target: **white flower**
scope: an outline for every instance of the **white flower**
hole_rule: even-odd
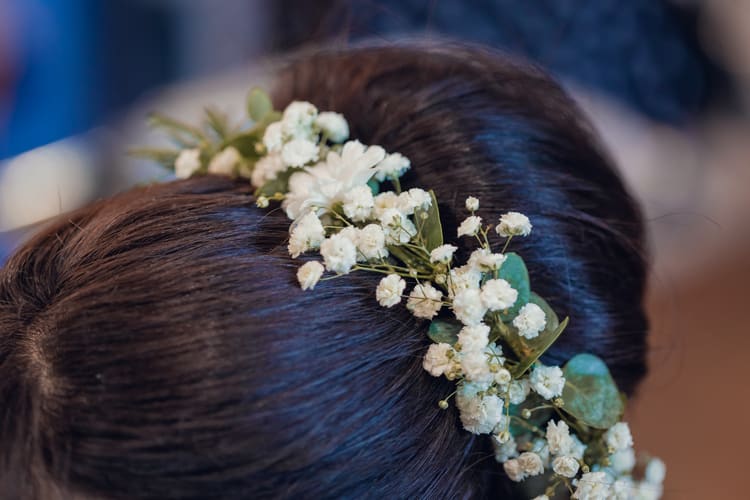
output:
[[[327,270],[341,274],[347,274],[356,263],[356,259],[357,253],[355,244],[345,235],[338,233],[324,240],[320,246],[320,252],[324,259]]]
[[[518,330],[519,335],[528,339],[532,339],[538,336],[541,331],[546,327],[546,316],[543,310],[537,305],[533,303],[526,303],[520,310],[517,316],[513,319],[513,324]]]
[[[382,213],[379,220],[384,230],[387,244],[392,245],[399,245],[407,243],[418,233],[413,222],[402,212],[394,208],[389,208]]]
[[[412,312],[415,317],[429,319],[433,318],[442,307],[442,293],[431,285],[431,283],[427,282],[415,286],[411,292],[406,306],[408,310]]]
[[[394,191],[386,191],[378,194],[374,199],[374,206],[373,213],[374,217],[380,219],[387,209],[399,209],[399,197]]]
[[[283,113],[282,122],[282,127],[284,135],[293,139],[301,138],[310,139],[312,135],[312,127],[318,114],[317,108],[309,102],[294,101],[287,106]]]
[[[325,237],[325,231],[320,220],[314,212],[309,212],[293,223],[291,227],[290,240],[289,239],[288,250],[292,258],[296,258],[302,253],[311,249],[319,248]]]
[[[573,444],[569,455],[581,460],[583,459],[587,447],[574,433],[571,437]]]
[[[517,459],[510,459],[503,463],[504,470],[509,479],[515,482],[519,482],[525,480],[525,475],[521,466]]]
[[[481,351],[488,345],[489,339],[490,327],[482,323],[472,326],[464,326],[460,331],[458,335],[458,342],[461,346],[461,350],[466,352],[471,351]]]
[[[402,294],[406,286],[405,280],[396,274],[390,274],[383,278],[382,278],[376,290],[376,298],[381,306],[386,307],[391,307],[399,303],[400,303]]]
[[[268,125],[264,132],[264,135],[262,140],[264,145],[269,153],[280,152],[283,143],[282,130],[282,123],[279,121]]]
[[[385,246],[385,234],[381,226],[374,224],[369,224],[359,231],[357,242],[357,247],[359,251],[366,260],[378,260],[387,257],[389,253]]]
[[[343,143],[349,136],[349,127],[347,122],[343,115],[335,112],[321,112],[315,120],[315,124],[327,135],[328,139],[335,143]]]
[[[540,437],[536,437],[532,442],[532,447],[530,451],[532,451],[539,455],[545,467],[549,467],[550,461],[549,463],[550,455],[549,448],[545,439]]]
[[[495,395],[486,395],[482,398],[478,393],[481,389],[480,385],[463,383],[456,395],[456,405],[459,410],[461,421],[465,429],[474,434],[490,434],[500,424],[504,422],[504,413],[503,415],[504,404],[502,399]]]
[[[466,380],[487,385],[493,381],[493,374],[491,373],[487,357],[484,350],[461,352],[460,361],[461,370]]]
[[[500,311],[512,307],[516,301],[519,293],[505,280],[501,279],[490,279],[483,285],[481,293],[481,299],[485,307],[491,311]]]
[[[631,477],[619,477],[613,484],[612,488],[613,500],[630,500],[636,496],[635,493],[637,489]]]
[[[534,476],[543,473],[544,469],[541,457],[537,454],[533,452],[524,452],[518,457],[518,461],[524,473],[528,476]]]
[[[310,261],[301,266],[298,270],[297,274],[297,278],[303,290],[313,289],[321,277],[324,271],[324,267],[319,261]]]
[[[633,446],[633,439],[628,424],[623,422],[619,422],[612,426],[605,434],[605,441],[611,452],[615,452]]]
[[[550,452],[555,455],[570,455],[572,451],[574,443],[569,431],[569,426],[563,421],[561,420],[556,423],[550,420],[547,425],[546,436]]]
[[[571,497],[580,500],[607,500],[611,492],[611,487],[612,481],[608,475],[604,472],[590,472],[585,474],[578,480],[577,489]]]
[[[211,160],[208,167],[208,173],[216,175],[234,175],[236,166],[241,162],[241,156],[237,149],[231,146],[229,146],[214,156]]]
[[[565,384],[565,378],[563,377],[562,370],[557,366],[544,366],[538,363],[531,372],[530,379],[531,385],[535,392],[544,398],[549,400],[561,395]]]
[[[458,237],[465,236],[475,236],[478,232],[481,226],[481,217],[477,216],[470,216],[465,219],[460,225],[457,231]]]
[[[200,153],[201,155],[201,150],[196,148],[194,149],[186,149],[181,151],[175,161],[175,174],[177,178],[186,179],[190,177],[198,171],[201,167]]]
[[[522,236],[526,236],[531,233],[532,226],[528,218],[523,214],[516,212],[509,212],[502,215],[496,230],[498,234],[505,237],[518,235]]]
[[[277,178],[278,174],[287,168],[283,162],[279,154],[273,153],[263,157],[256,162],[251,175],[251,184],[258,189],[268,182]]]
[[[416,209],[423,210],[427,210],[432,204],[432,197],[428,192],[418,188],[413,188],[398,195],[398,208],[405,214],[410,215],[414,213]]]
[[[456,246],[448,244],[443,245],[439,246],[432,250],[430,256],[430,262],[435,263],[439,263],[448,264],[451,260],[455,252],[458,248]]]
[[[292,167],[299,167],[317,160],[319,151],[317,144],[309,140],[302,138],[290,140],[282,146],[281,157],[285,165]]]
[[[636,462],[635,452],[634,452],[633,448],[624,448],[610,455],[609,459],[611,468],[620,475],[624,475],[631,472],[635,466]]]
[[[487,356],[488,362],[490,365],[494,365],[499,368],[505,363],[505,359],[503,356],[502,347],[494,342],[490,342],[485,348],[484,351]]]
[[[503,368],[499,368],[494,374],[494,380],[498,385],[504,386],[512,381],[512,377],[511,373],[507,369]]]
[[[479,289],[480,284],[482,277],[481,272],[474,268],[468,265],[464,265],[450,270],[449,296],[453,297],[461,291],[471,289]]]
[[[369,218],[374,206],[374,199],[370,187],[366,185],[354,187],[344,194],[342,199],[344,214],[351,220],[355,222],[361,222]]]
[[[662,484],[665,478],[666,474],[666,467],[663,461],[658,458],[652,458],[648,463],[646,467],[645,474],[645,479],[648,483],[655,484]]]
[[[569,478],[575,477],[579,471],[580,465],[576,458],[569,456],[559,456],[552,461],[552,468],[556,474]]]
[[[289,179],[289,191],[286,196],[283,206],[290,218],[294,219],[307,208],[313,207],[324,212],[332,207],[334,203],[340,201],[344,194],[356,186],[366,185],[374,173],[373,167],[385,154],[384,150],[378,146],[366,147],[357,141],[350,141],[345,143],[340,154],[332,151],[328,153],[326,161],[311,167],[307,167],[304,171],[294,173]]]
[[[483,319],[486,312],[486,308],[482,303],[480,290],[474,289],[465,289],[456,293],[453,299],[452,306],[456,318],[465,325],[475,325],[480,323]]]
[[[503,263],[506,259],[505,255],[497,253],[493,253],[489,250],[485,248],[480,248],[471,253],[468,263],[469,265],[483,272],[493,272],[500,268]]]
[[[495,455],[495,460],[500,463],[502,463],[510,459],[518,456],[517,444],[513,438],[505,442],[500,442],[494,434],[492,439]]]
[[[509,399],[511,404],[518,405],[523,403],[526,399],[530,391],[530,384],[527,378],[523,378],[525,379],[511,381],[509,387]]]
[[[387,178],[397,178],[399,177],[410,168],[410,160],[399,153],[388,154],[376,167],[377,171],[374,177],[379,181],[383,181]]]
[[[454,364],[453,358],[448,354],[453,352],[453,348],[449,344],[443,343],[439,343],[437,344],[431,344],[423,360],[423,368],[433,376],[436,377],[442,376],[453,368]]]
[[[661,498],[663,491],[663,486],[660,484],[656,484],[650,483],[646,481],[643,481],[638,484],[637,493],[635,496],[638,500],[657,500]]]
[[[473,212],[479,209],[479,200],[475,197],[471,196],[466,199],[465,204],[467,210],[471,212]]]

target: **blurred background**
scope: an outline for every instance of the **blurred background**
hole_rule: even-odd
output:
[[[361,39],[395,40],[405,36],[442,37],[479,42],[527,57],[557,76],[586,110],[620,165],[624,177],[644,208],[651,240],[653,268],[648,304],[652,319],[651,372],[629,412],[639,446],[665,458],[669,468],[666,485],[667,498],[748,498],[742,469],[750,440],[739,426],[750,413],[745,362],[750,346],[747,312],[750,265],[750,0],[454,0],[0,0],[0,262],[40,221],[135,184],[164,177],[160,170],[124,155],[128,147],[153,142],[145,128],[145,113],[157,109],[188,120],[209,103],[231,113],[252,85],[269,86],[273,56],[309,43],[345,44]]]

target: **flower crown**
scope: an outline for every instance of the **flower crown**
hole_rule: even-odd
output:
[[[381,147],[348,140],[350,127],[341,113],[320,112],[309,102],[291,102],[283,112],[274,111],[269,96],[255,88],[248,96],[248,125],[233,128],[219,112],[207,110],[205,127],[197,128],[154,114],[152,124],[166,129],[181,149],[138,151],[173,169],[178,178],[209,174],[246,178],[254,185],[257,206],[267,208],[272,201],[280,202],[291,222],[288,249],[292,259],[313,251],[323,258],[303,263],[296,274],[302,290],[313,290],[319,281],[338,278],[356,270],[383,274],[374,297],[383,308],[392,308],[406,299],[406,307],[415,317],[431,321],[427,335],[433,341],[423,358],[423,367],[430,375],[454,381],[457,389],[437,404],[447,410],[453,397],[463,426],[469,433],[490,435],[497,459],[513,482],[544,474],[548,484],[538,499],[547,499],[567,490],[574,499],[659,498],[666,467],[658,458],[636,461],[629,425],[621,421],[625,401],[603,361],[592,354],[577,354],[562,367],[542,365],[539,359],[564,331],[569,319],[560,320],[548,303],[532,291],[526,266],[520,255],[507,251],[513,238],[529,237],[533,226],[526,216],[517,212],[504,213],[495,224],[484,224],[477,212],[480,202],[475,196],[465,199],[467,214],[455,236],[476,240],[477,247],[465,263],[456,262],[457,246],[446,242],[434,193],[420,188],[402,189],[399,178],[411,167],[409,159],[398,153],[388,153]],[[414,284],[407,294],[407,281]]]

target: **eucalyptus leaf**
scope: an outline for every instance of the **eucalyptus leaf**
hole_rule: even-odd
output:
[[[445,343],[453,346],[457,341],[459,331],[462,329],[462,325],[459,321],[436,319],[432,321],[428,330],[428,335],[431,340],[436,343]]]
[[[604,361],[592,354],[578,354],[565,364],[563,371],[566,381],[562,396],[564,403],[563,410],[586,425],[599,429],[607,429],[619,421],[624,411],[624,404],[617,387]]]
[[[429,251],[443,244],[443,232],[440,220],[439,209],[436,197],[432,190],[429,191],[432,202],[427,210],[416,209],[414,216],[416,225],[419,229],[419,237]]]
[[[501,312],[501,319],[506,323],[513,320],[521,308],[529,302],[531,294],[530,282],[527,268],[522,258],[517,254],[513,252],[507,252],[505,260],[501,266],[498,273],[498,277],[508,282],[518,293],[517,299],[513,306],[506,311]]]
[[[511,325],[506,325],[511,333],[506,336],[506,340],[515,353],[519,360],[519,364],[514,367],[511,371],[514,376],[520,376],[534,364],[557,339],[565,328],[568,322],[567,317],[561,324],[556,314],[546,301],[536,294],[531,291],[529,301],[537,305],[544,311],[546,321],[545,328],[540,332],[538,336],[532,339],[528,339],[520,336],[515,328]]]
[[[258,88],[253,88],[249,93],[247,99],[247,109],[248,115],[255,123],[262,121],[267,115],[273,111],[273,105],[269,96],[265,92]]]
[[[374,177],[367,182],[368,188],[369,186],[371,191],[373,195],[373,196],[377,196],[379,194],[380,190],[380,184]]]

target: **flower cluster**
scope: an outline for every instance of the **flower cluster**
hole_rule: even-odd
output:
[[[257,123],[251,130],[223,138],[218,145],[202,143],[175,154],[173,167],[179,178],[206,173],[247,177],[254,186],[259,207],[278,200],[291,222],[287,251],[294,260],[307,253],[320,256],[299,266],[297,276],[301,289],[313,290],[321,280],[334,279],[356,270],[382,274],[373,297],[382,308],[392,308],[404,302],[407,310],[417,318],[430,321],[429,336],[432,342],[423,358],[423,367],[432,377],[444,377],[456,384],[456,390],[437,405],[445,411],[453,398],[461,424],[469,433],[489,435],[495,449],[495,457],[511,480],[518,482],[534,476],[544,476],[548,484],[540,499],[549,498],[566,489],[576,500],[659,498],[666,468],[657,458],[646,462],[643,477],[633,477],[637,462],[628,425],[620,421],[624,403],[603,361],[589,354],[576,355],[563,366],[545,365],[539,359],[567,327],[567,318],[561,321],[547,302],[532,291],[528,272],[522,257],[508,250],[512,239],[530,236],[533,227],[527,215],[509,211],[487,224],[479,214],[480,200],[473,196],[465,199],[466,217],[458,225],[455,243],[445,242],[435,193],[418,188],[402,190],[400,178],[410,167],[409,159],[398,153],[388,153],[381,147],[348,140],[349,125],[341,114],[320,111],[308,102],[292,102],[281,114],[271,110],[270,101],[256,94],[250,101],[250,115]]]

